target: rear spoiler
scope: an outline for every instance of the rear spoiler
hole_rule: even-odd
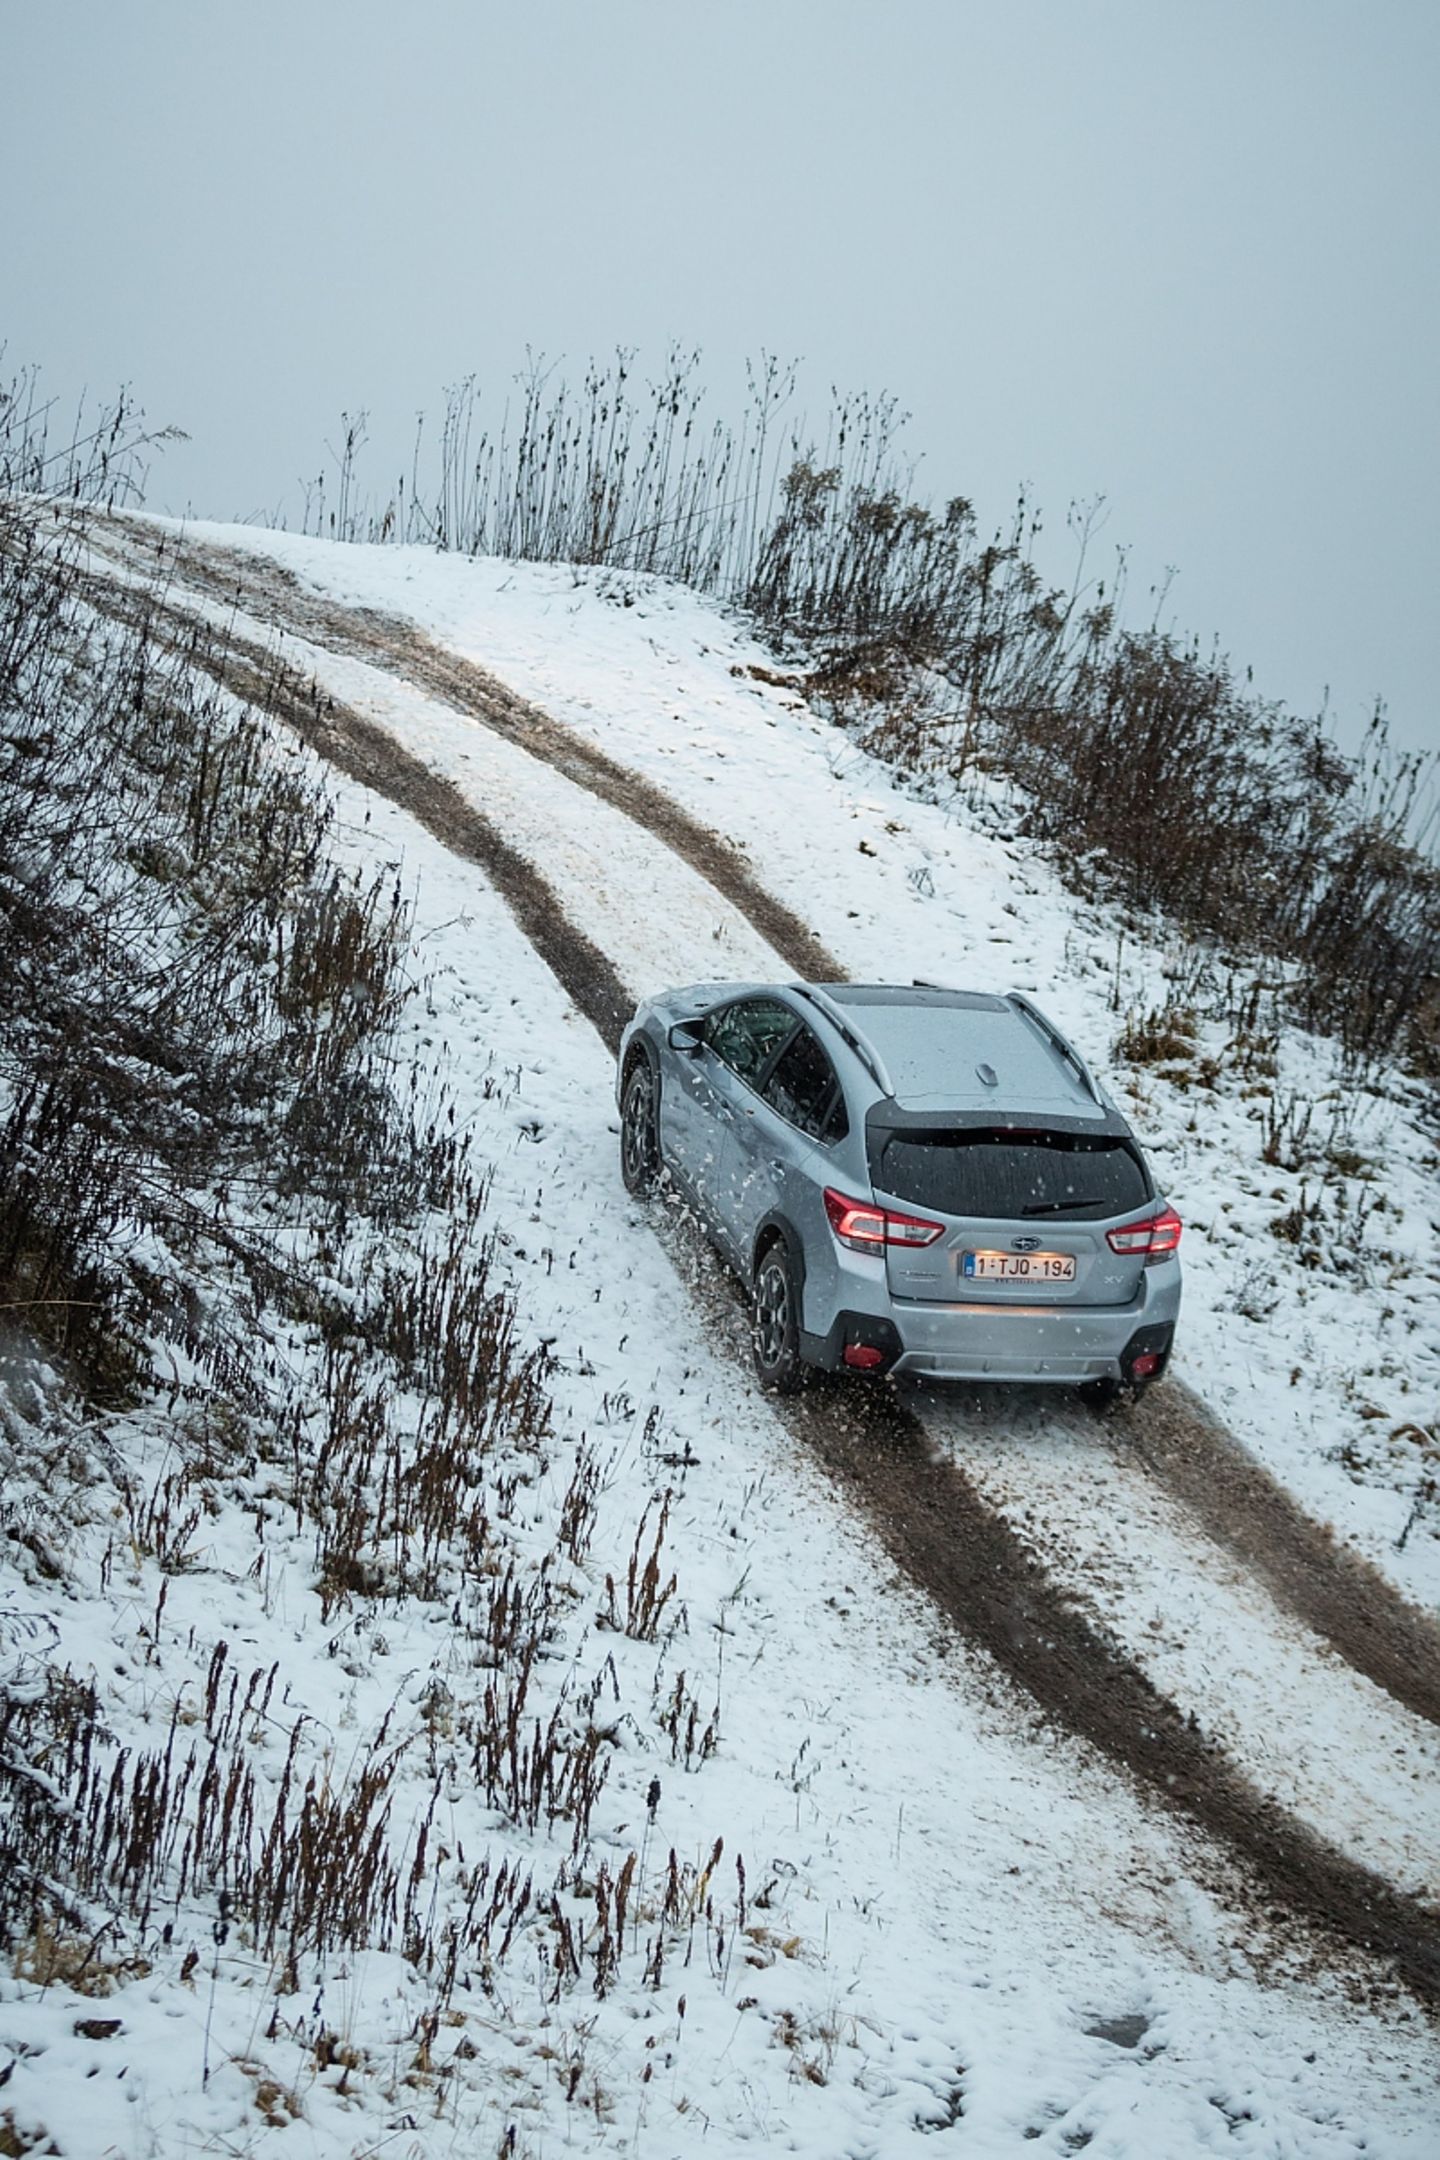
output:
[[[867,1130],[901,1134],[920,1131],[992,1132],[996,1133],[1051,1132],[1065,1136],[1107,1138],[1135,1143],[1133,1131],[1119,1112],[1102,1102],[1099,1116],[1060,1115],[1038,1110],[999,1117],[992,1105],[953,1110],[940,1107],[922,1110],[905,1108],[892,1098],[872,1104],[866,1116]]]

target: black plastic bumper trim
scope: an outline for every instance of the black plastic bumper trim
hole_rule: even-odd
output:
[[[902,1354],[903,1345],[898,1331],[892,1322],[873,1315],[841,1311],[825,1335],[801,1333],[801,1353],[806,1362],[827,1371],[854,1370],[843,1366],[843,1351],[850,1346],[864,1346],[881,1351],[885,1363],[868,1369],[870,1374],[877,1376],[889,1370]]]
[[[1169,1361],[1175,1330],[1173,1322],[1144,1327],[1136,1331],[1127,1342],[1120,1358],[1122,1373],[1127,1382],[1132,1379],[1134,1360],[1144,1354],[1158,1355],[1160,1361],[1154,1373],[1146,1377],[1151,1381],[1162,1377]]]

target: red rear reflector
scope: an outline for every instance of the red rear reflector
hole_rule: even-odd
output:
[[[849,1367],[865,1370],[872,1370],[884,1363],[884,1352],[873,1346],[862,1344],[850,1344],[845,1347],[842,1354],[844,1364]]]
[[[1162,1360],[1158,1353],[1142,1353],[1133,1360],[1131,1367],[1131,1377],[1136,1380],[1147,1378],[1160,1368]]]
[[[917,1247],[929,1245],[943,1234],[944,1224],[883,1209],[870,1202],[854,1200],[828,1187],[823,1196],[828,1219],[838,1240],[852,1249],[877,1253],[887,1244]]]
[[[1148,1262],[1176,1251],[1181,1239],[1182,1221],[1173,1209],[1166,1207],[1161,1213],[1150,1219],[1107,1232],[1107,1241],[1115,1252],[1127,1255],[1142,1255]]]

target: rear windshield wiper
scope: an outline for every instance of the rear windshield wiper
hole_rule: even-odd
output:
[[[1081,1196],[1063,1199],[1033,1203],[1025,1206],[1021,1211],[1024,1216],[1058,1213],[1074,1208],[1099,1206],[1104,1204],[1104,1196]]]

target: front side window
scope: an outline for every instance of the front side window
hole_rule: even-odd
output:
[[[809,1137],[820,1138],[837,1091],[836,1074],[814,1033],[803,1024],[779,1056],[764,1086],[763,1098],[779,1115]]]
[[[797,1025],[796,1016],[786,1007],[770,999],[744,999],[729,1007],[707,1023],[705,1038],[707,1045],[722,1062],[740,1078],[753,1084],[773,1051]]]

